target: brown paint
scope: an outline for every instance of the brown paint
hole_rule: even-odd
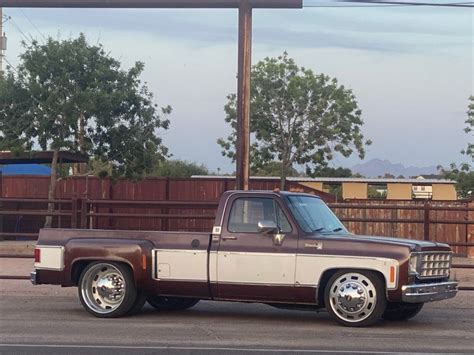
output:
[[[152,249],[192,250],[216,252],[248,252],[301,254],[378,257],[396,259],[400,263],[398,289],[386,292],[390,301],[401,301],[401,286],[415,281],[408,274],[408,259],[411,251],[450,251],[447,245],[428,242],[397,239],[361,237],[336,234],[329,235],[309,234],[300,230],[282,198],[283,193],[263,192],[229,192],[224,193],[219,204],[214,225],[222,227],[221,239],[213,242],[210,233],[136,231],[49,229],[41,230],[38,245],[56,245],[65,247],[65,267],[63,271],[38,270],[39,282],[43,284],[57,284],[65,286],[74,286],[77,279],[76,266],[95,261],[121,262],[129,265],[133,272],[137,286],[149,292],[173,296],[184,296],[207,299],[263,302],[267,303],[276,302],[303,304],[314,304],[318,302],[316,295],[325,291],[322,284],[319,289],[311,287],[264,285],[251,285],[227,283],[190,282],[186,281],[156,280],[152,279],[153,271]],[[231,233],[226,226],[232,204],[235,200],[244,197],[273,198],[286,215],[292,227],[292,232],[287,234],[282,246],[274,246],[271,237],[256,233]],[[234,237],[227,240],[222,237]],[[320,280],[314,280],[315,284]]]

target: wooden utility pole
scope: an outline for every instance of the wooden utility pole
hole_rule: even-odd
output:
[[[4,42],[3,29],[3,10],[1,6],[0,8],[0,75],[4,74],[3,73],[3,52],[5,44]]]
[[[247,190],[249,186],[249,180],[250,126],[250,89],[252,33],[252,8],[259,8],[300,9],[303,5],[303,0],[0,0],[0,6],[11,7],[35,7],[76,8],[238,8],[239,13],[238,74],[237,126],[236,169],[237,177],[236,188]]]
[[[238,50],[238,83],[237,106],[237,144],[236,151],[237,155],[236,164],[236,188],[240,190],[248,190],[249,185],[250,165],[249,157],[250,153],[250,110],[251,80],[251,63],[252,41],[252,8],[247,0],[242,0],[239,9],[239,27]]]

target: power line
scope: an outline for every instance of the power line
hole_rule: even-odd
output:
[[[304,8],[355,8],[371,8],[378,7],[376,8],[391,7],[400,7],[411,6],[409,5],[403,5],[389,4],[385,5],[379,4],[369,5],[371,4],[363,5],[344,5],[340,4],[342,5],[305,5]]]
[[[20,9],[20,11],[23,15],[28,21],[36,30],[40,35],[40,37],[41,35],[46,42],[47,40],[47,39],[44,35],[39,29],[31,20],[28,15],[27,15],[23,9]]]
[[[434,3],[422,2],[424,3],[416,2],[392,1],[376,0],[336,0],[335,2],[340,4],[335,6],[334,2],[331,4],[321,4],[315,3],[307,5],[304,5],[305,8],[309,7],[314,8],[360,8],[383,7],[399,7],[420,6],[443,7],[451,7],[474,8],[474,1],[464,2],[436,3]]]
[[[415,6],[419,6],[442,7],[451,7],[470,8],[474,8],[473,2],[460,2],[444,3],[422,2],[414,2],[394,1],[388,0],[390,1],[380,0],[337,0],[337,2],[346,3],[369,4],[392,5]]]
[[[14,27],[18,30],[25,40],[31,44],[33,43],[31,42],[35,40],[30,36],[30,38],[29,39],[16,22],[11,16],[9,16],[9,20]]]

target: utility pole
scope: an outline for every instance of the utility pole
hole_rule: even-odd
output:
[[[4,37],[3,30],[3,10],[1,6],[0,9],[0,75],[4,74],[3,73],[3,51],[6,50],[6,38]]]
[[[250,149],[250,120],[251,68],[252,36],[252,8],[248,0],[242,0],[239,7],[239,27],[238,50],[238,83],[237,106],[237,145],[236,150],[237,154],[236,165],[236,189],[241,190],[248,190],[249,186],[250,163],[249,159]]]

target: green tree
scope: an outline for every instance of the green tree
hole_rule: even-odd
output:
[[[163,176],[167,177],[184,178],[188,178],[194,175],[208,175],[209,173],[208,169],[204,165],[200,165],[196,163],[179,160],[169,160],[160,162],[149,176]]]
[[[14,76],[12,72],[8,72],[4,76],[0,75],[0,151],[8,150],[18,153],[32,148],[33,143],[29,137],[34,129],[31,125],[28,111],[30,107],[30,98],[27,90],[23,88]]]
[[[465,122],[466,126],[465,131],[471,138],[472,139],[474,135],[473,136],[474,128],[474,97],[472,94],[469,99],[470,102],[468,106],[468,110],[467,113],[468,117]],[[467,143],[469,144],[468,145],[466,149],[461,152],[466,155],[470,156],[472,161],[474,161],[474,142],[472,141]]]
[[[452,180],[456,181],[456,188],[458,197],[463,198],[472,198],[474,191],[474,171],[470,165],[466,163],[462,164],[458,167],[455,163],[451,164],[449,169],[440,168],[441,174],[443,178]]]
[[[37,144],[44,150],[53,150],[52,173],[49,194],[50,199],[54,199],[58,154],[60,150],[85,153],[98,160],[111,162],[113,176],[138,178],[151,171],[156,162],[167,156],[168,152],[157,133],[159,129],[168,129],[169,120],[161,117],[171,113],[171,107],[159,108],[154,102],[153,95],[139,78],[145,66],[139,61],[129,70],[121,70],[121,63],[107,54],[101,45],[91,45],[87,43],[85,36],[81,34],[78,38],[61,41],[50,38],[43,45],[35,41],[30,45],[24,44],[26,50],[20,57],[20,65],[15,69],[16,77],[10,72],[7,76],[7,86],[12,90],[18,90],[18,86],[27,92],[29,99],[13,98],[12,109],[0,111],[0,121],[7,122],[14,120],[19,122],[13,131],[9,131],[5,123],[1,126],[3,135],[16,133],[22,139],[17,142],[10,141],[15,148],[19,147],[30,148]],[[83,167],[78,173],[87,173]],[[49,217],[45,225],[52,223]]]
[[[270,162],[263,163],[258,167],[252,167],[251,170],[251,174],[257,176],[267,176],[271,177],[280,176],[282,169],[282,163],[278,161],[268,161]],[[292,168],[287,172],[287,176],[296,177],[294,176],[299,176],[301,175],[296,169]]]
[[[340,178],[349,177],[353,177],[353,174],[351,170],[352,169],[340,167],[335,168],[324,166],[316,168],[311,174],[307,174],[313,177],[333,177]]]
[[[355,150],[362,159],[365,154],[364,146],[371,141],[365,141],[361,129],[363,122],[357,102],[352,90],[340,85],[337,80],[323,74],[315,74],[312,70],[297,66],[294,60],[285,53],[277,58],[267,58],[252,67],[251,108],[251,130],[253,142],[251,146],[251,163],[253,168],[260,168],[266,163],[273,161],[281,161],[281,190],[285,188],[285,180],[294,165],[304,165],[309,173],[326,164],[338,153],[348,158]],[[226,139],[220,138],[217,143],[223,148],[223,155],[235,160],[237,114],[235,94],[231,94],[225,107],[226,119],[234,131]]]
[[[474,171],[472,165],[468,163],[459,164],[459,166],[453,162],[447,170],[440,166],[438,168],[444,178],[456,181],[456,188],[459,198],[472,198],[474,191]],[[474,96],[470,96],[467,114],[468,116],[465,122],[467,126],[464,131],[472,137],[472,132],[474,132]],[[468,142],[468,147],[461,153],[470,157],[472,162],[474,159],[474,142]]]

